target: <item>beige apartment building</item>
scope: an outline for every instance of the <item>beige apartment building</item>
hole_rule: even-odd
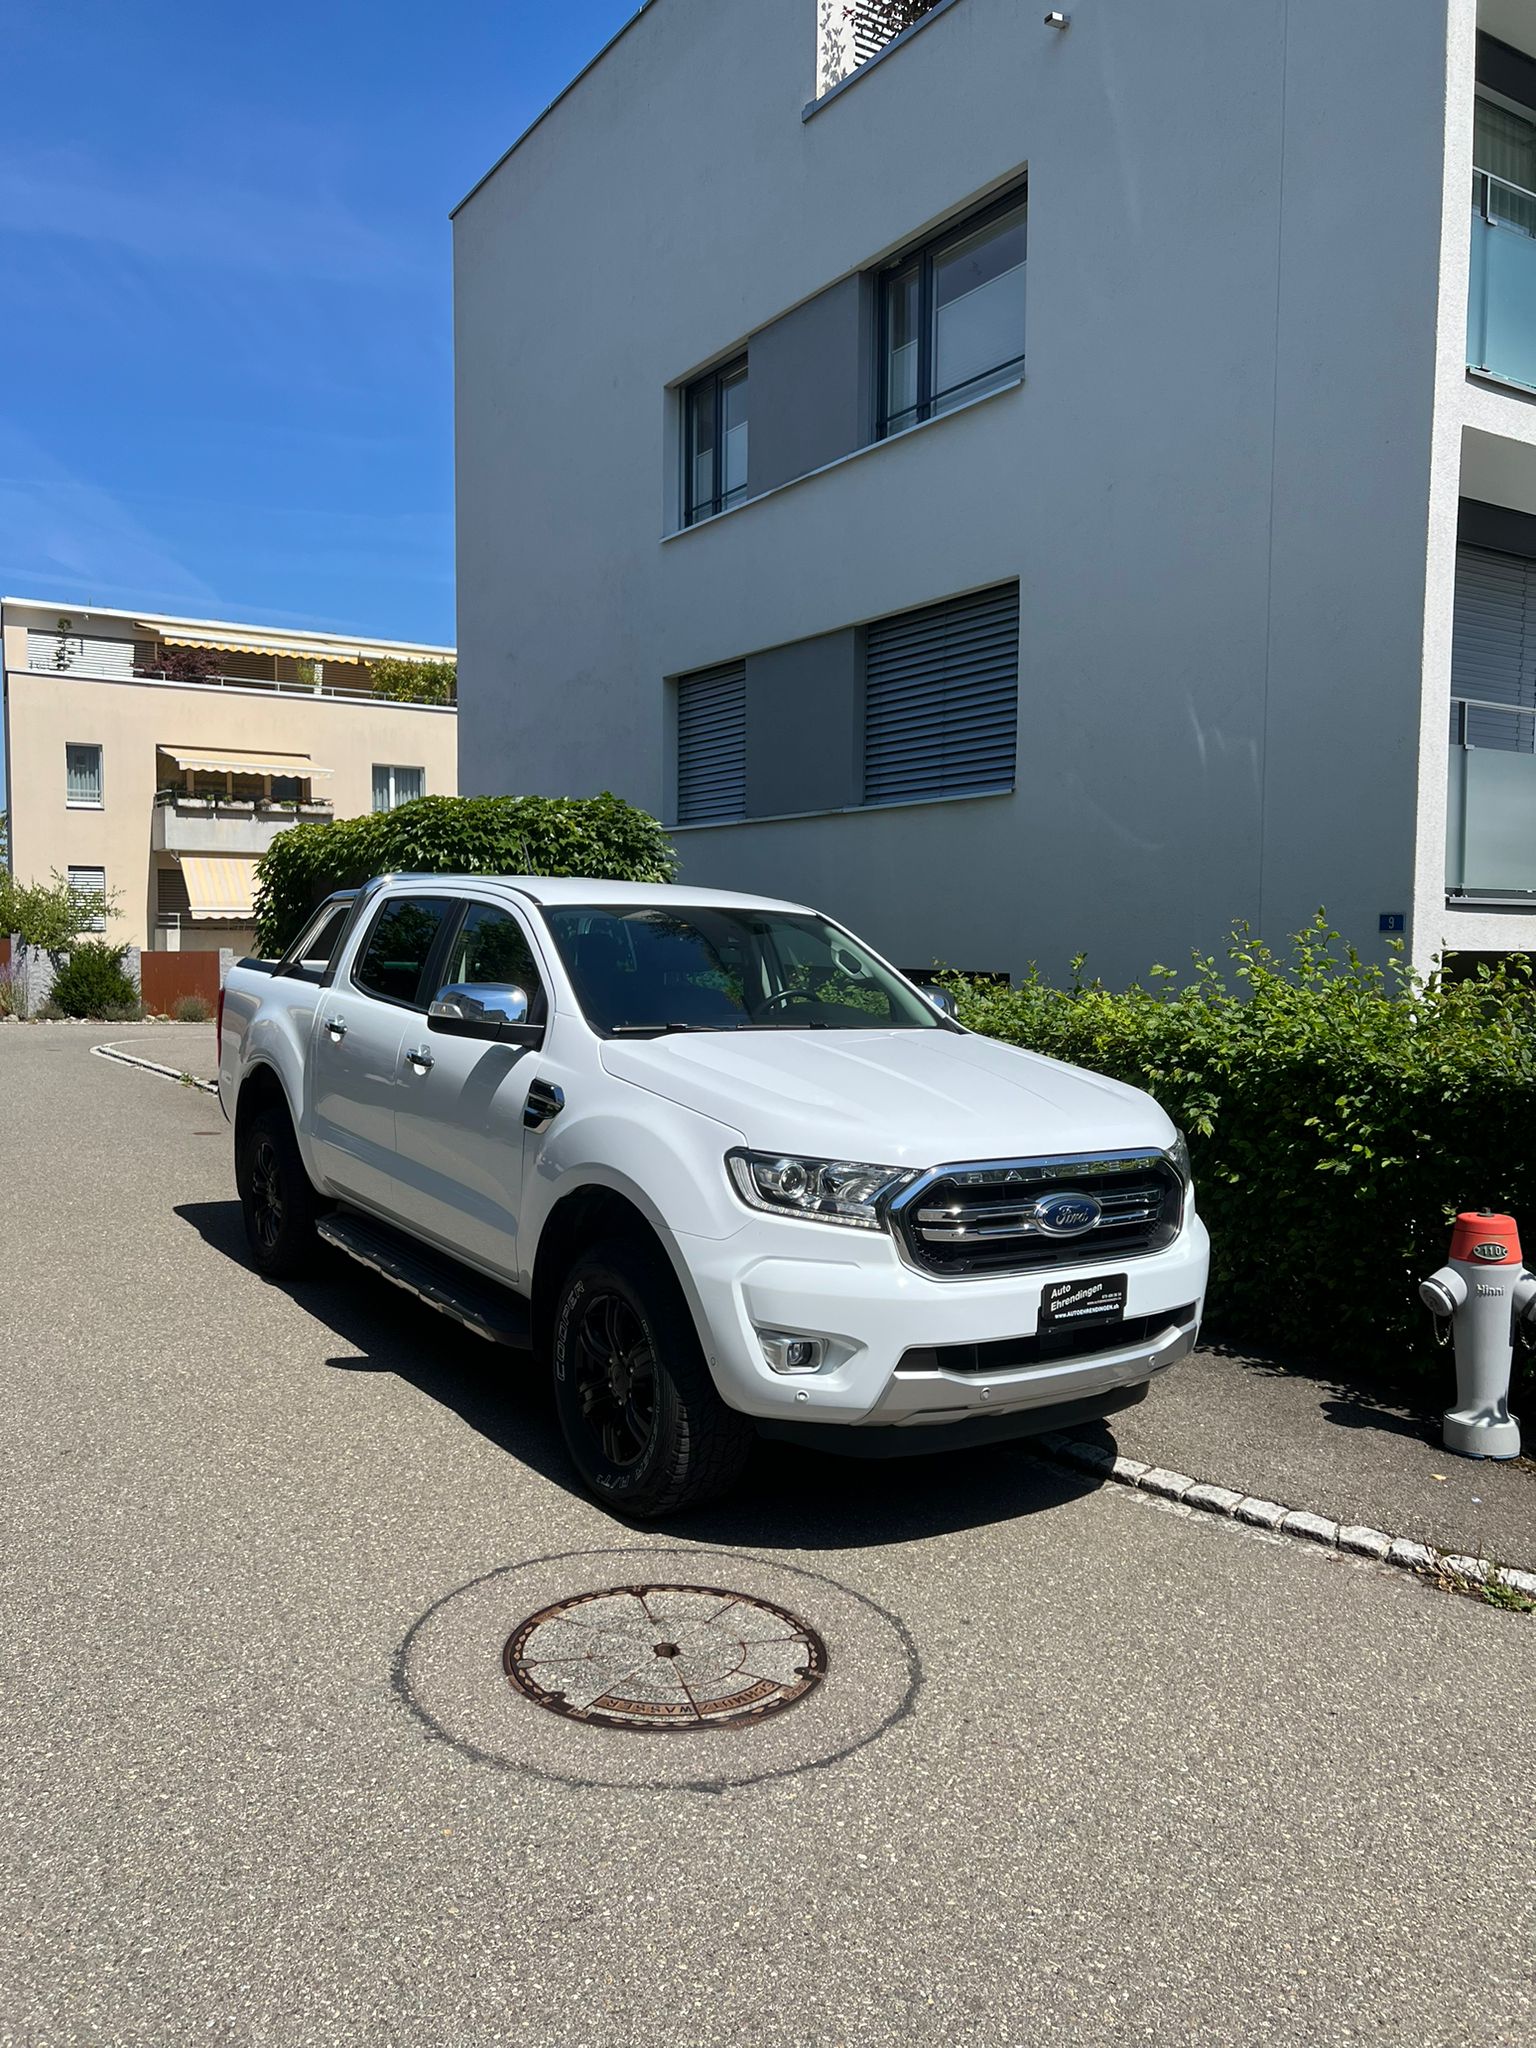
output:
[[[110,941],[151,951],[247,951],[251,944],[256,862],[278,833],[299,821],[361,815],[428,794],[457,791],[456,706],[385,698],[377,691],[374,666],[382,662],[451,662],[454,649],[0,598],[4,664],[4,730],[12,870],[23,881],[65,873],[81,888],[103,888],[118,898],[105,932]]]

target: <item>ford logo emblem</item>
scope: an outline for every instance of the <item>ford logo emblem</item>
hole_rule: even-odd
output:
[[[1064,1238],[1078,1236],[1095,1227],[1102,1215],[1102,1207],[1099,1201],[1089,1194],[1063,1191],[1042,1196],[1034,1205],[1032,1215],[1037,1227],[1047,1235]]]

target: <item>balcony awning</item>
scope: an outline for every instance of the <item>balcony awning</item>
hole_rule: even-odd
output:
[[[246,628],[223,636],[210,631],[197,634],[173,633],[145,625],[144,630],[166,646],[205,649],[218,652],[290,657],[302,660],[326,660],[348,663],[362,663],[367,657],[357,644],[319,640],[303,641],[278,633],[265,637]]]
[[[161,745],[158,750],[184,771],[246,774],[260,776],[307,778],[330,775],[335,771],[315,764],[306,756],[277,754],[253,755],[233,752],[191,750]]]
[[[251,916],[254,910],[257,862],[253,859],[227,855],[209,856],[182,855],[181,867],[187,890],[189,913],[193,919],[226,919]]]

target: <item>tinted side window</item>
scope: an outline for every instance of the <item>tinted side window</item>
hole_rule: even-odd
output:
[[[537,1014],[542,993],[541,979],[529,941],[520,923],[508,912],[487,904],[470,905],[461,928],[451,946],[439,977],[443,983],[506,983],[522,987],[529,997],[530,1014]]]
[[[452,904],[446,899],[424,897],[398,899],[385,905],[378,916],[352,970],[352,981],[361,989],[384,998],[410,1004],[422,1003],[421,986],[426,963]]]

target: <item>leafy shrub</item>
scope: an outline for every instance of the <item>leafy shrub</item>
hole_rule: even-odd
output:
[[[1213,958],[1197,958],[1190,979],[1156,967],[1145,985],[1114,993],[1097,982],[1052,989],[1034,974],[1018,989],[955,983],[962,1021],[983,1032],[1136,1084],[1150,1091],[1188,1135],[1199,1203],[1213,1240],[1210,1329],[1237,1342],[1279,1350],[1304,1348],[1339,1361],[1443,1371],[1415,1283],[1445,1259],[1451,1218],[1458,1209],[1491,1206],[1521,1219],[1536,1252],[1536,996],[1527,961],[1481,968],[1471,980],[1419,979],[1398,959],[1384,969],[1363,964],[1319,915],[1283,962],[1239,927],[1229,950],[1235,991]]]
[[[138,991],[121,967],[124,949],[98,941],[85,941],[75,944],[66,963],[55,975],[49,1001],[66,1017],[120,1019],[125,1016],[137,1016],[139,1009]]]
[[[212,1018],[213,1010],[206,998],[196,993],[189,993],[176,998],[172,1006],[172,1015],[176,1021],[187,1023],[206,1023]]]
[[[575,875],[646,882],[670,882],[678,865],[670,842],[655,818],[608,793],[588,799],[528,797],[424,797],[389,811],[353,819],[300,824],[279,834],[259,863],[255,919],[258,951],[269,956],[279,953],[297,934],[312,908],[333,890],[357,885],[385,872]]]
[[[456,661],[400,658],[370,658],[367,667],[375,694],[390,700],[434,704],[447,704],[455,701],[457,692]]]

